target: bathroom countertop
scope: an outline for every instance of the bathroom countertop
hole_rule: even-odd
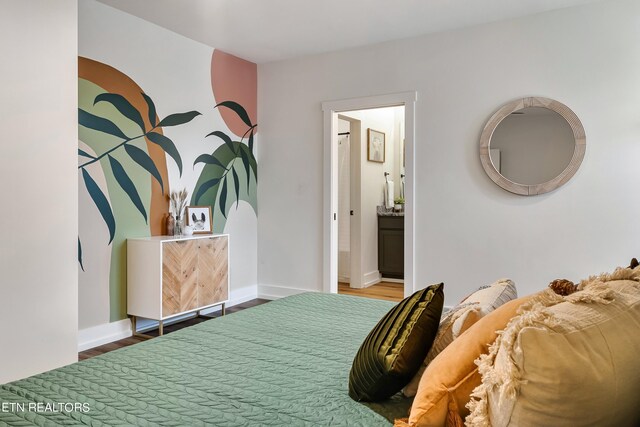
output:
[[[397,212],[392,209],[392,208],[388,209],[383,206],[377,206],[377,215],[380,216],[404,216],[404,211]]]

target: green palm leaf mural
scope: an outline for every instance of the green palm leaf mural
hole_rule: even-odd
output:
[[[127,138],[125,134],[111,121],[107,119],[94,115],[80,108],[79,109],[79,124],[84,127],[98,131],[114,136],[118,138]]]
[[[119,185],[126,193],[139,212],[144,218],[146,223],[148,220],[146,210],[133,181],[129,177],[122,164],[110,155],[107,155],[114,176]]]
[[[221,131],[213,131],[204,137],[215,137],[223,142],[213,153],[199,155],[194,162],[194,167],[201,162],[204,166],[192,194],[191,205],[211,205],[213,209],[213,226],[215,232],[223,232],[229,212],[234,203],[238,207],[241,200],[248,202],[257,213],[257,162],[253,152],[253,138],[257,124],[252,124],[246,111],[240,104],[232,101],[223,101],[216,105],[216,108],[223,107],[228,108],[235,112],[247,126],[247,130],[240,141],[235,141],[228,135]],[[247,145],[242,141],[248,136]]]
[[[78,258],[80,266],[83,272],[84,270],[82,251],[82,247],[79,237],[78,239]]]
[[[109,231],[110,238],[108,245],[112,242],[116,233],[118,215],[113,213],[115,208],[129,210],[131,206],[148,224],[148,176],[152,177],[159,183],[163,193],[166,187],[158,168],[146,150],[146,139],[157,145],[169,156],[173,159],[182,174],[182,159],[176,146],[172,140],[160,132],[164,126],[177,126],[187,124],[201,113],[194,111],[169,115],[158,122],[155,104],[148,95],[141,93],[148,108],[148,116],[151,127],[147,128],[141,112],[137,109],[122,95],[114,93],[99,93],[93,99],[92,105],[86,105],[78,109],[81,138],[90,143],[95,155],[79,149],[78,154],[82,161],[78,167],[88,192],[101,215]],[[108,197],[91,175],[89,167],[98,162],[107,176],[111,177],[130,203],[129,207],[119,204],[115,205],[109,201],[113,197]],[[82,267],[81,241],[79,237],[78,246],[78,260]],[[108,192],[117,191],[112,187],[108,187]]]
[[[109,230],[110,239],[109,244],[113,240],[116,228],[116,224],[112,210],[108,200],[98,185],[84,168],[82,170],[82,174],[84,182],[88,192],[104,220]]]
[[[145,136],[152,142],[160,146],[164,150],[166,154],[170,155],[176,163],[179,169],[180,175],[182,174],[182,160],[180,155],[175,145],[172,140],[162,134],[155,132],[148,132]]]
[[[252,126],[249,116],[244,107],[236,102],[232,101],[224,101],[217,104],[214,108],[219,108],[217,107],[223,106],[233,110],[246,125],[251,128]]]
[[[143,132],[145,129],[145,124],[139,111],[122,95],[111,93],[104,93],[97,96],[94,101],[94,105],[101,101],[105,101],[111,104],[123,115],[137,124]]]
[[[162,107],[165,102],[158,94],[171,92],[146,93],[144,88],[125,73],[107,64],[80,56],[78,60],[78,154],[79,212],[78,259],[85,298],[108,287],[109,297],[108,311],[111,322],[126,318],[126,240],[132,237],[145,237],[162,233],[168,207],[166,196],[178,175],[185,181],[184,167],[196,167],[196,176],[181,184],[190,186],[191,204],[211,205],[214,231],[219,232],[225,229],[226,221],[236,208],[244,209],[247,204],[257,211],[257,164],[253,149],[258,127],[252,122],[256,116],[255,94],[245,88],[255,86],[253,65],[214,50],[211,67],[211,88],[216,91],[210,103],[215,108],[207,111],[207,121],[221,124],[206,131],[197,131],[197,140],[188,140],[174,135],[192,135],[193,127],[204,122],[195,106],[178,111],[168,111]],[[173,81],[171,90],[180,98],[183,94],[183,86],[192,87],[191,81]],[[237,70],[248,77],[236,81],[228,70]],[[182,148],[201,144],[197,152]],[[108,285],[104,273],[108,270]]]
[[[155,178],[161,187],[163,194],[164,192],[164,186],[162,178],[160,173],[153,161],[145,151],[133,145],[125,145],[124,147],[129,157],[146,170]]]

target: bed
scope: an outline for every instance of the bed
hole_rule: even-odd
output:
[[[391,302],[332,294],[307,293],[289,297],[203,323],[154,339],[28,378],[0,386],[0,403],[5,407],[0,412],[0,425],[20,426],[69,425],[116,426],[120,425],[217,426],[389,426],[393,417],[405,417],[411,402],[398,396],[384,403],[367,405],[353,401],[347,394],[349,372],[353,358],[364,338],[382,316],[393,306]],[[69,411],[65,403],[80,403],[86,406]],[[39,413],[28,408],[36,403],[40,402]]]

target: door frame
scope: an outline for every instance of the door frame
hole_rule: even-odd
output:
[[[337,220],[338,194],[338,114],[343,112],[404,105],[405,109],[404,119],[405,137],[405,202],[404,233],[404,296],[411,295],[415,289],[415,228],[414,224],[415,214],[415,106],[417,99],[417,91],[410,91],[390,94],[329,101],[322,102],[323,118],[323,158],[324,162],[323,177],[323,291],[329,293],[337,293],[338,265],[338,224]]]
[[[359,144],[361,140],[362,130],[362,124],[361,120],[345,115],[338,113],[338,119],[349,122],[350,126],[350,133],[349,137],[350,141],[350,178],[349,182],[350,190],[350,209],[352,213],[350,216],[350,259],[349,274],[350,278],[349,283],[352,288],[363,288],[362,271],[361,248],[361,182],[361,148]],[[340,190],[338,186],[338,198]],[[339,215],[338,217],[338,228],[339,226]]]

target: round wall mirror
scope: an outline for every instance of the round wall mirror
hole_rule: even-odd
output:
[[[505,190],[521,195],[535,195],[553,191],[568,181],[575,173],[583,160],[586,149],[586,141],[584,129],[576,114],[562,103],[547,98],[529,97],[513,101],[500,108],[488,121],[482,133],[480,141],[480,157],[484,170],[493,181]]]

